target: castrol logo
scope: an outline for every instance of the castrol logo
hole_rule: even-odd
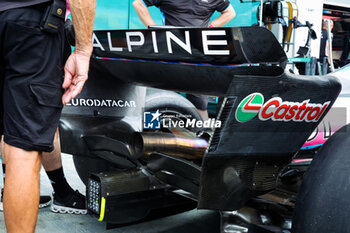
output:
[[[302,122],[318,122],[325,111],[331,102],[329,101],[322,104],[310,103],[310,99],[299,102],[294,102],[284,101],[279,97],[275,97],[269,100],[264,103],[264,96],[260,93],[252,93],[243,99],[238,106],[236,110],[235,117],[238,122],[245,122],[250,120],[256,116],[256,114],[261,121],[273,120],[271,121],[282,121],[289,122],[287,121]]]

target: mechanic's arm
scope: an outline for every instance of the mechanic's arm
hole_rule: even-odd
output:
[[[156,25],[150,14],[148,9],[141,0],[134,0],[133,5],[133,6],[137,13],[139,17],[143,24],[147,27]]]
[[[223,26],[230,21],[236,16],[236,13],[231,4],[227,9],[222,12],[221,11],[221,15],[210,23],[211,26],[214,27],[221,27]]]
[[[330,51],[329,40],[327,40],[326,43],[326,54],[329,66],[330,64],[331,66],[330,55]]]
[[[65,74],[64,82],[62,86],[66,90],[62,97],[62,103],[65,104],[69,103],[72,99],[80,93],[82,89],[84,84],[88,77],[89,63],[92,51],[92,34],[94,18],[95,14],[96,0],[69,0],[69,4],[71,12],[74,27],[75,31],[75,49],[68,59],[66,63],[64,68]]]

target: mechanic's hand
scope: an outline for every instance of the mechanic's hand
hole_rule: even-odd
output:
[[[79,51],[75,50],[70,56],[67,61],[64,68],[65,75],[64,80],[62,87],[66,90],[62,97],[62,102],[65,106],[68,103],[80,93],[83,87],[85,82],[88,78],[89,63],[91,54],[91,52],[87,52]]]

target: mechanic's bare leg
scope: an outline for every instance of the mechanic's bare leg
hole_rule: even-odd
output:
[[[51,153],[43,152],[42,161],[43,166],[46,172],[48,172],[56,170],[62,167],[61,152],[60,146],[58,138],[58,129],[57,129],[55,134],[54,141],[54,149]]]
[[[53,151],[49,153],[47,152],[43,152],[42,161],[43,166],[50,180],[52,186],[56,195],[58,195],[61,197],[66,197],[73,194],[75,192],[74,191],[70,186],[67,181],[64,175],[62,164],[61,155],[61,151],[58,136],[58,129],[57,129],[55,134],[54,141],[54,149]]]
[[[68,183],[64,175],[63,166],[62,168],[61,151],[58,136],[58,131],[57,129],[54,139],[54,151],[48,153],[43,151],[42,162],[44,167],[52,186],[54,190],[53,201],[50,210],[54,212],[65,213],[71,213],[72,209],[74,209],[73,213],[78,214],[86,214],[85,197],[77,191],[74,191]]]
[[[6,162],[6,179],[4,191],[4,213],[6,228],[8,233],[19,233],[34,232],[38,214],[39,199],[40,191],[40,178],[41,156],[41,152],[35,151],[26,151],[7,144],[5,143],[4,149]]]
[[[198,112],[204,121],[209,119],[208,112],[207,110],[203,110],[197,109]]]
[[[0,149],[2,165],[3,184],[2,188],[1,186],[0,197],[1,198],[0,205],[0,211],[3,211],[3,189],[5,181],[5,172],[6,170],[5,159],[3,146],[4,146],[3,140],[3,136],[0,136]]]
[[[208,105],[208,97],[203,95],[187,94],[186,93],[186,98],[195,106],[197,111],[200,115],[203,121],[210,119],[209,118],[207,109]]]
[[[5,160],[4,151],[4,147],[3,136],[1,136],[0,139],[0,149],[2,164],[3,180],[3,184],[4,186],[5,178],[5,173],[6,169]]]

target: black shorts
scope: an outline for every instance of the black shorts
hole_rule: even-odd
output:
[[[40,151],[49,152],[53,150],[53,141],[55,132],[58,126],[60,116],[63,105],[61,99],[63,92],[62,86],[63,78],[63,53],[64,33],[63,29],[56,34],[49,34],[41,31],[39,27],[40,20],[47,4],[41,4],[33,6],[8,10],[0,13],[0,73],[1,93],[0,97],[1,101],[1,130],[4,135],[4,140],[7,144],[30,151]]]
[[[203,110],[207,110],[208,102],[208,98],[207,96],[199,95],[190,94],[186,94],[186,98],[198,109]]]

